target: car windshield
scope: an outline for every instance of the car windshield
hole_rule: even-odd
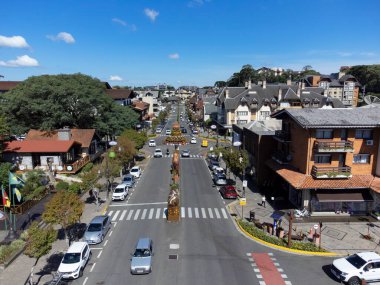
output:
[[[98,223],[91,223],[88,227],[87,231],[90,232],[96,232],[101,231],[101,229],[102,225]]]
[[[132,168],[130,172],[138,172],[138,169],[134,169]]]
[[[133,256],[136,257],[149,257],[150,255],[150,251],[147,249],[143,250],[145,249],[136,249],[136,250]]]
[[[227,177],[223,174],[219,174],[217,175],[218,179],[222,179],[225,180],[226,178]]]
[[[346,260],[358,269],[362,267],[366,262],[366,261],[361,258],[361,257],[356,254],[355,254],[353,255],[352,255],[346,258]]]
[[[150,140],[151,144],[152,143],[156,142],[154,140]]]
[[[120,193],[124,192],[124,189],[122,188],[117,188],[113,191],[116,193]]]
[[[124,181],[128,182],[132,181],[132,177],[130,176],[126,176],[128,177],[124,177]]]
[[[80,253],[66,253],[63,258],[62,263],[69,264],[78,263],[80,260]]]

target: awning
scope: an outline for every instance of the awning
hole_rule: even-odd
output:
[[[316,192],[316,196],[319,202],[358,202],[373,201],[373,199],[371,195],[368,190],[353,192],[342,191]]]

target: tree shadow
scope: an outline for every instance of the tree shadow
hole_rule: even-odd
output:
[[[35,275],[39,275],[38,280],[36,284],[40,284],[39,283],[42,277],[47,275],[51,275],[51,279],[53,279],[54,275],[57,271],[62,259],[64,255],[64,253],[55,253],[51,255],[46,259],[46,264],[40,271],[35,273]],[[50,282],[46,283],[44,284],[50,284]],[[59,283],[62,284],[67,284],[65,283]]]
[[[77,241],[81,239],[83,237],[86,230],[87,225],[84,223],[75,223],[67,228],[66,232],[70,243],[73,241]]]
[[[327,276],[334,281],[340,284],[341,283],[340,280],[339,280],[332,274],[331,269],[331,264],[326,265],[322,266],[322,269]]]

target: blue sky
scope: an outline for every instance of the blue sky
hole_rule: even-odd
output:
[[[288,68],[299,70],[308,65],[323,73],[337,72],[342,65],[380,64],[380,22],[378,18],[380,7],[380,0],[188,0],[32,0],[2,0],[0,23],[0,75],[4,76],[1,80],[23,80],[33,75],[71,73],[81,72],[108,82],[112,85],[144,86],[165,83],[176,86],[185,85],[213,85],[216,80],[226,80],[246,63],[256,68],[263,66]]]

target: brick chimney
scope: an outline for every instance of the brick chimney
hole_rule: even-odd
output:
[[[71,140],[71,132],[70,128],[66,127],[62,127],[64,128],[58,130],[58,140],[64,141]]]
[[[266,89],[266,85],[267,83],[265,79],[264,79],[262,83],[262,88],[265,89]]]
[[[297,97],[301,98],[300,97],[301,93],[301,84],[302,86],[301,82],[298,82],[297,87]]]
[[[225,98],[229,98],[229,90],[227,86],[225,89]]]
[[[282,99],[282,90],[283,89],[279,88],[278,93],[278,101],[279,103]]]
[[[248,89],[251,89],[252,87],[252,85],[251,78],[248,82]]]

